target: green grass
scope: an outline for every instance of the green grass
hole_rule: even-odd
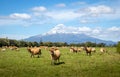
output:
[[[120,56],[117,52],[116,54],[116,48],[106,48],[108,49],[108,53],[102,54],[99,52],[99,48],[97,48],[97,52],[96,53],[92,53],[92,56],[87,56],[85,52],[84,51],[79,53],[69,53],[69,48],[60,48],[62,54],[60,60],[61,62],[65,62],[64,64],[56,65],[51,65],[51,60],[49,52],[43,49],[42,50],[42,54],[40,58],[31,58],[29,53],[27,52],[26,48],[20,48],[20,51],[12,51],[8,49],[4,52],[1,51],[0,54],[0,77],[120,77]]]

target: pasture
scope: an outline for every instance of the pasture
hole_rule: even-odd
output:
[[[92,52],[92,56],[87,56],[85,52],[86,51],[84,51],[77,53],[69,53],[69,48],[59,48],[62,54],[60,58],[60,64],[56,65],[51,65],[51,59],[50,54],[48,50],[42,49],[42,55],[38,59],[35,55],[35,58],[31,58],[29,53],[28,52],[26,48],[20,48],[20,51],[17,51],[13,50],[13,51],[8,49],[5,51],[4,52],[0,51],[0,77],[120,77],[120,56],[117,52],[116,54],[116,48],[112,48],[108,47],[108,49],[107,47],[108,53],[101,54],[99,50],[101,48],[97,48],[97,49],[96,53]]]

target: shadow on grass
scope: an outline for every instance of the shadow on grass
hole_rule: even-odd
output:
[[[58,63],[54,63],[54,65],[58,65],[65,64],[65,62],[60,62]]]

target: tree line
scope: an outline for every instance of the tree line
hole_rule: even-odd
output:
[[[71,43],[69,44],[65,42],[41,42],[43,41],[38,42],[34,41],[35,42],[30,42],[22,40],[16,40],[4,38],[0,38],[0,47],[5,46],[11,46],[24,47],[33,46],[31,47],[38,46],[36,47],[41,46],[46,46],[50,47],[55,46],[59,47],[64,46],[78,46],[76,47],[85,46],[98,47],[112,46],[115,47],[116,45],[117,44],[113,45],[107,45],[104,43],[95,43],[91,42],[79,43],[75,44],[77,43]]]

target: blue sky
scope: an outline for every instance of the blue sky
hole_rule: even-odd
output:
[[[49,33],[62,32],[71,33],[69,32],[78,33],[83,33],[91,36],[94,37],[106,40],[119,41],[120,41],[120,8],[119,10],[120,4],[120,0],[0,0],[0,37],[5,38],[3,37],[7,37],[13,39],[23,39],[32,36],[40,34]]]

